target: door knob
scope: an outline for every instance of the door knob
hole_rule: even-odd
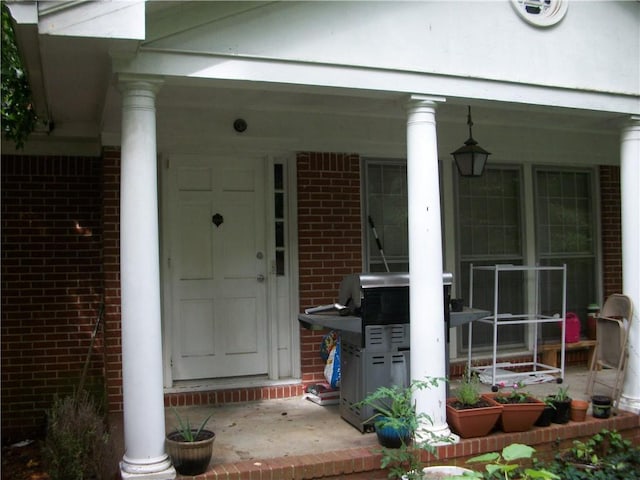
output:
[[[264,282],[265,278],[266,277],[262,274],[258,274],[257,277],[257,281],[260,282]]]

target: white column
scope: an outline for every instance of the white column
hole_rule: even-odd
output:
[[[621,216],[622,238],[623,292],[631,298],[634,310],[629,333],[629,356],[627,370],[620,403],[620,408],[640,414],[640,212],[640,116],[634,116],[622,132],[621,141],[621,167],[620,171],[621,185]]]
[[[155,93],[160,84],[146,81],[121,82],[122,97],[121,186],[120,260],[121,266],[121,310],[124,430],[125,453],[120,465],[122,480],[139,479],[170,480],[175,478],[176,473],[165,450],[165,428],[162,365],[160,300],[156,143]]]
[[[446,335],[444,322],[442,236],[437,142],[435,112],[437,103],[446,99],[418,96],[412,96],[408,103],[407,126],[407,162],[410,294],[410,356],[412,380],[447,376],[445,355],[446,345]],[[441,382],[441,386],[415,392],[417,413],[425,413],[431,417],[433,424],[422,426],[434,434],[449,437],[453,436],[446,422],[446,384]]]

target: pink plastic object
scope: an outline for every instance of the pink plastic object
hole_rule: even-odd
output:
[[[578,317],[575,313],[571,312],[567,312],[566,317],[565,342],[568,343],[577,343],[580,339],[580,321]]]

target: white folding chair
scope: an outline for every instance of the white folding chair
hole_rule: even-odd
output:
[[[630,322],[632,317],[633,306],[629,297],[621,294],[612,294],[606,301],[597,319],[597,341],[588,376],[586,393],[592,396],[595,384],[601,385],[611,390],[611,397],[613,401],[613,413],[617,411],[623,385],[628,356],[627,342]],[[606,374],[608,378],[604,378],[604,370],[610,370],[615,369],[615,380],[611,384],[611,373]]]

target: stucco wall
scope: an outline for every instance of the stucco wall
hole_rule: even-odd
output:
[[[499,1],[345,2],[277,2],[236,6],[232,13],[228,5],[197,5],[200,26],[187,31],[174,32],[178,29],[160,17],[153,27],[148,47],[212,53],[241,57],[274,58],[318,64],[370,67],[400,71],[514,82],[529,85],[533,84],[575,89],[638,94],[640,90],[637,60],[640,56],[640,7],[637,2],[592,1],[588,2],[569,1],[567,14],[559,24],[549,28],[534,27],[520,18],[508,0]]]

